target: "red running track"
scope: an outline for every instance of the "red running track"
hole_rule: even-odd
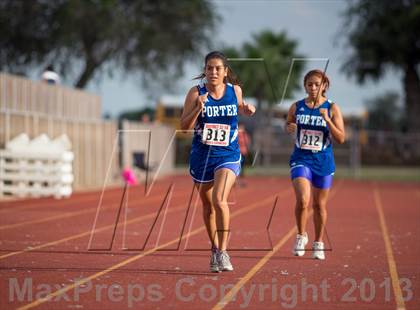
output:
[[[329,240],[326,261],[313,260],[309,250],[304,257],[292,257],[291,250],[295,234],[293,209],[294,198],[289,179],[248,177],[246,187],[236,187],[230,197],[231,223],[230,252],[235,271],[228,273],[213,274],[208,272],[209,253],[207,237],[202,225],[200,205],[189,177],[178,176],[159,181],[149,195],[145,196],[143,187],[130,187],[119,210],[123,189],[117,188],[106,190],[100,204],[101,192],[77,194],[66,200],[44,199],[0,202],[0,309],[186,309],[331,309],[339,307],[346,309],[420,309],[420,266],[417,261],[420,256],[420,188],[418,183],[360,182],[336,179],[330,196],[327,229]],[[266,230],[275,201],[277,200],[269,229],[272,244]],[[311,223],[308,228],[309,238],[313,237],[313,227]],[[96,229],[92,236],[92,228],[96,218]],[[118,226],[114,227],[120,211]]]

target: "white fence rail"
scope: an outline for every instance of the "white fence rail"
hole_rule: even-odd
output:
[[[33,197],[52,196],[56,198],[69,197],[72,192],[72,184],[74,180],[72,165],[74,154],[70,151],[71,144],[66,135],[63,135],[54,140],[50,140],[47,135],[41,135],[30,142],[27,134],[21,134],[6,144],[6,150],[0,150],[0,195],[12,195],[20,197],[33,196]]]

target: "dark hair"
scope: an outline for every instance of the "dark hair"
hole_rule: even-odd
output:
[[[212,51],[205,56],[204,66],[204,70],[209,60],[214,59],[220,59],[222,62],[224,67],[228,69],[227,75],[224,79],[225,84],[226,83],[230,83],[234,85],[241,85],[241,83],[239,79],[232,69],[229,65],[227,57],[221,52],[217,51]],[[202,79],[206,76],[204,72],[198,76],[193,79]]]
[[[322,71],[318,69],[316,69],[309,71],[304,77],[304,87],[306,84],[306,82],[311,76],[315,75],[321,78],[322,84],[325,84],[326,86],[322,93],[322,96],[325,96],[325,93],[327,89],[328,89],[330,85],[330,81],[327,75]]]

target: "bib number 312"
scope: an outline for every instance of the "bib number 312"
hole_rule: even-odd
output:
[[[206,123],[204,127],[202,137],[202,141],[204,144],[218,146],[229,146],[230,126],[231,125],[211,123]]]
[[[300,133],[300,148],[303,149],[315,151],[321,151],[322,149],[323,137],[323,133],[322,131],[312,130],[301,130]]]

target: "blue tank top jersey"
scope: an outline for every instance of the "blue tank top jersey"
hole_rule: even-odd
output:
[[[194,129],[194,135],[192,145],[192,152],[197,152],[207,156],[223,156],[230,155],[234,153],[239,153],[238,134],[238,103],[234,88],[232,84],[227,83],[223,97],[217,100],[208,95],[206,104],[205,102],[204,112],[198,116]],[[197,87],[200,95],[204,95],[207,91],[205,83],[201,82]]]
[[[331,107],[333,103],[329,100],[327,100],[318,107],[313,109],[307,106],[304,99],[302,99],[296,103],[296,109],[295,113],[297,128],[294,151],[291,156],[289,164],[291,168],[301,165],[309,167],[316,175],[323,176],[329,175],[335,172],[335,167],[330,130],[327,124],[321,115],[319,109],[324,108],[328,110],[328,115],[331,115]]]

